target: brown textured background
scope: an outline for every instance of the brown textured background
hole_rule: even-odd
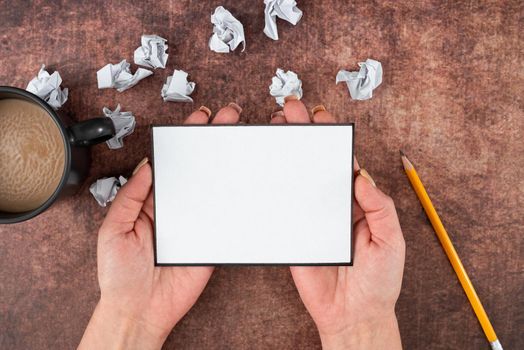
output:
[[[232,100],[244,107],[243,122],[266,123],[276,106],[267,91],[277,66],[297,72],[303,81],[304,101],[309,107],[321,102],[342,121],[356,121],[356,154],[381,187],[395,199],[407,244],[407,258],[402,292],[397,309],[405,349],[488,349],[488,345],[461,288],[401,168],[397,149],[403,148],[417,166],[505,348],[524,349],[523,231],[524,227],[524,119],[523,106],[524,76],[522,30],[524,23],[524,9],[521,1],[424,1],[419,3],[390,1],[351,3],[344,1],[298,1],[305,15],[296,27],[279,20],[280,41],[274,42],[263,35],[263,1],[56,1],[0,1],[0,84],[25,87],[44,62],[51,71],[58,69],[71,93],[63,110],[79,121],[101,115],[102,106],[115,107],[117,103],[136,114],[138,125],[121,150],[109,150],[105,144],[92,148],[93,163],[90,177],[79,195],[62,201],[30,222],[0,227],[0,349],[70,349],[77,345],[99,296],[96,275],[96,234],[106,210],[98,206],[86,189],[97,177],[127,174],[150,151],[149,124],[178,124],[194,109],[204,103],[215,111]],[[298,296],[287,268],[218,268],[196,305],[176,328],[165,344],[165,349],[319,349],[317,332]],[[130,61],[143,33],[161,35],[170,41],[168,66],[124,93],[97,89],[96,71],[108,62]],[[211,31],[209,16],[217,5],[225,5],[244,25],[248,47],[244,53],[216,54],[206,47]],[[382,61],[385,79],[370,101],[351,101],[345,85],[334,85],[338,69],[352,69],[368,57]],[[175,68],[186,70],[197,84],[193,104],[163,103],[159,94],[162,84]]]

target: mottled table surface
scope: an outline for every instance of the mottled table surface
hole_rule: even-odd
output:
[[[353,4],[346,1],[298,1],[305,15],[296,27],[279,21],[280,40],[275,42],[264,36],[263,1],[62,1],[0,1],[0,85],[26,86],[42,64],[60,72],[71,94],[63,109],[77,121],[99,116],[104,106],[115,107],[117,103],[136,114],[138,126],[121,150],[109,150],[106,145],[93,146],[91,175],[79,195],[59,202],[41,216],[21,224],[0,227],[0,349],[72,349],[79,341],[99,296],[96,274],[96,232],[106,213],[88,193],[88,185],[100,176],[127,175],[150,150],[150,124],[180,124],[192,110],[203,104],[215,111],[232,100],[243,106],[242,122],[264,124],[277,106],[267,90],[277,66],[297,72],[303,82],[304,102],[310,107],[322,102],[340,121],[356,123],[356,153],[361,164],[371,173],[381,188],[395,199],[407,245],[407,256],[402,292],[396,308],[405,349],[488,349],[485,337],[402,169],[397,150],[402,147],[413,160],[436,205],[504,346],[509,349],[524,349],[524,302],[523,298],[524,162],[524,45],[519,32],[524,25],[524,10],[522,1],[429,1],[413,2],[382,1]],[[173,331],[165,345],[165,349],[312,349],[320,346],[316,329],[299,298],[287,267],[258,268],[218,268],[197,304]],[[142,33],[161,35],[170,41],[168,66],[124,93],[97,89],[96,71],[105,64],[131,58]],[[217,5],[225,5],[245,26],[247,51],[224,55],[211,52],[206,45],[211,33],[210,15]],[[385,79],[370,101],[351,101],[345,85],[334,85],[338,69],[353,69],[367,57],[382,61]],[[197,85],[193,103],[162,103],[159,89],[175,68],[186,70]]]

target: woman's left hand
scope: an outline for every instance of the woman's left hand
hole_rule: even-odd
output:
[[[100,349],[115,348],[138,349],[159,349],[174,326],[191,308],[204,289],[213,271],[212,267],[154,267],[153,232],[153,221],[152,171],[146,157],[136,168],[132,177],[119,191],[99,231],[98,242],[98,275],[101,293],[101,297],[80,344],[79,349]],[[213,121],[215,123],[237,123],[241,109],[235,105],[220,109]],[[193,124],[204,124],[209,121],[210,113],[208,109],[202,107],[187,118],[186,123]]]

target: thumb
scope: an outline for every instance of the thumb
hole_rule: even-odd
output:
[[[371,240],[376,243],[380,244],[385,243],[386,245],[395,246],[398,244],[403,244],[403,237],[394,203],[392,199],[377,188],[373,180],[369,174],[365,169],[360,169],[355,180],[355,196],[356,200],[364,212],[371,234]]]
[[[100,234],[120,234],[132,231],[135,223],[143,207],[144,203],[150,192],[152,184],[152,171],[150,166],[147,162],[147,158],[138,164],[133,176],[118,192],[108,212],[100,230]]]

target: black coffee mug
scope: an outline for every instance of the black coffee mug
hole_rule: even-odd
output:
[[[76,193],[87,176],[89,170],[90,158],[89,146],[104,142],[115,135],[115,129],[112,120],[104,117],[91,119],[69,126],[69,119],[62,113],[58,113],[48,104],[37,96],[25,90],[13,87],[0,86],[0,100],[5,99],[20,99],[37,105],[42,109],[46,111],[50,118],[54,120],[60,131],[63,140],[65,157],[64,166],[64,170],[58,186],[51,196],[43,204],[36,208],[25,212],[13,213],[0,211],[0,224],[16,223],[30,219],[43,212],[51,206],[58,198]]]

